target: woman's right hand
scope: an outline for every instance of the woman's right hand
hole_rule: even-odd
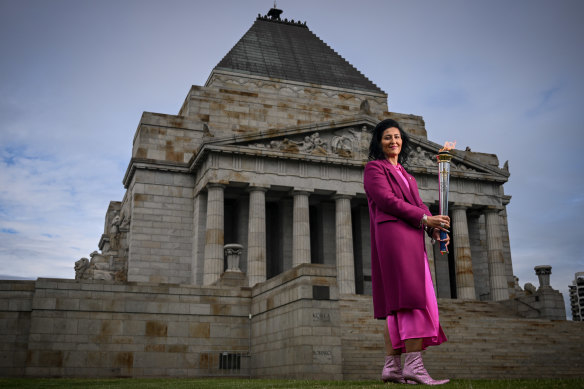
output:
[[[448,216],[444,215],[436,215],[432,216],[427,216],[426,224],[428,227],[435,228],[442,231],[449,232],[450,231],[446,228],[450,228],[450,219]]]

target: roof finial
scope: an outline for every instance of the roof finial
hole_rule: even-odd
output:
[[[270,9],[266,16],[272,20],[281,20],[280,17],[280,13],[281,15],[283,11],[279,9],[277,9],[276,1],[274,1],[274,8]]]

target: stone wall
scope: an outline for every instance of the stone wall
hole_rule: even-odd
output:
[[[184,117],[156,113],[144,112],[142,116],[134,137],[132,152],[132,158],[143,160],[158,161],[162,161],[180,164],[184,164],[188,162],[196,152],[202,140],[204,132],[202,122],[197,120],[194,121]]]
[[[204,287],[182,285],[51,279],[32,281],[1,281],[0,286],[0,351],[0,376],[129,377],[193,377],[224,376],[308,379],[378,379],[382,368],[384,353],[382,330],[385,322],[373,319],[371,297],[355,295],[339,295],[334,266],[303,264],[252,288],[224,285]],[[525,319],[501,303],[439,299],[441,322],[448,339],[444,345],[427,349],[424,356],[427,368],[433,376],[459,379],[556,378],[584,377],[584,357],[581,350],[584,339],[581,322]]]
[[[10,303],[7,312],[2,308],[2,327],[11,333],[9,337],[2,337],[3,355],[12,356],[11,360],[3,360],[2,375],[103,377],[110,376],[144,377],[149,376],[207,376],[220,374],[218,363],[222,352],[247,355],[249,347],[249,321],[250,291],[246,289],[228,289],[189,287],[176,285],[122,284],[100,281],[82,281],[47,279],[39,279],[39,281],[8,285],[2,282],[2,303],[13,300],[24,292],[29,294],[28,299],[23,299],[22,304]],[[239,376],[238,371],[231,372]]]
[[[366,114],[380,119],[390,117],[400,121],[408,132],[421,137],[427,136],[422,117],[388,112],[387,103],[387,95],[379,93],[340,89],[340,88],[318,86],[297,82],[280,80],[276,81],[257,76],[244,76],[240,73],[214,70],[205,86],[192,86],[179,113],[180,117],[205,123],[213,136],[220,137],[236,134],[248,134],[260,131],[271,131],[284,128],[331,121],[360,114]]]
[[[338,289],[336,285],[336,271],[334,266],[320,265],[301,265],[269,280],[253,289],[252,320],[252,376],[259,378],[330,379],[338,380],[343,378],[341,370],[343,360],[342,355]]]
[[[35,289],[35,281],[10,281],[4,280],[0,282],[0,334],[0,376],[21,376],[25,374],[29,335],[31,324],[32,300]]]
[[[134,174],[130,189],[132,196],[131,219],[129,241],[128,281],[143,282],[189,284],[191,280],[191,273],[193,249],[193,209],[194,205],[193,196],[193,178],[187,174],[144,170],[137,170]]]

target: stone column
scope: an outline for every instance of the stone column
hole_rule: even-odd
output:
[[[485,212],[487,241],[487,251],[489,270],[490,288],[491,300],[496,301],[505,300],[509,298],[509,289],[507,283],[507,278],[505,274],[505,268],[499,218],[499,209],[487,209]]]
[[[305,191],[294,191],[293,194],[294,199],[293,212],[293,242],[292,265],[294,267],[304,263],[311,263],[310,238],[309,209],[309,192]]]
[[[350,196],[346,195],[339,195],[334,197],[336,202],[336,225],[336,255],[337,281],[339,289],[339,293],[344,294],[355,294],[355,276],[352,228]]]
[[[428,238],[426,233],[424,232],[425,237],[424,237],[427,256],[433,285],[434,285],[434,291],[436,296],[437,296],[437,292],[436,273],[435,268],[434,251],[434,247],[431,242],[431,238]]]
[[[457,294],[457,299],[476,299],[473,270],[472,265],[471,251],[466,212],[469,206],[456,204],[452,208],[452,232],[455,263]]]
[[[250,187],[249,192],[249,211],[247,265],[248,282],[250,287],[266,280],[266,215],[265,194],[268,188],[258,187]]]
[[[201,285],[203,281],[204,267],[205,224],[206,220],[207,193],[201,192],[194,197],[193,228],[193,239],[191,271],[191,283],[195,285]]]
[[[224,269],[224,191],[225,185],[210,183],[207,186],[207,209],[206,230],[203,285],[210,285],[219,279]]]

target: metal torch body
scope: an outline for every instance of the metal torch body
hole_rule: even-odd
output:
[[[449,189],[450,167],[450,162],[453,156],[447,151],[440,151],[437,156],[438,164],[439,192],[439,214],[448,216],[448,201]],[[447,244],[441,240],[440,245],[440,252],[443,254],[448,252]],[[443,240],[447,238],[447,233],[443,231],[440,231],[440,239]]]

